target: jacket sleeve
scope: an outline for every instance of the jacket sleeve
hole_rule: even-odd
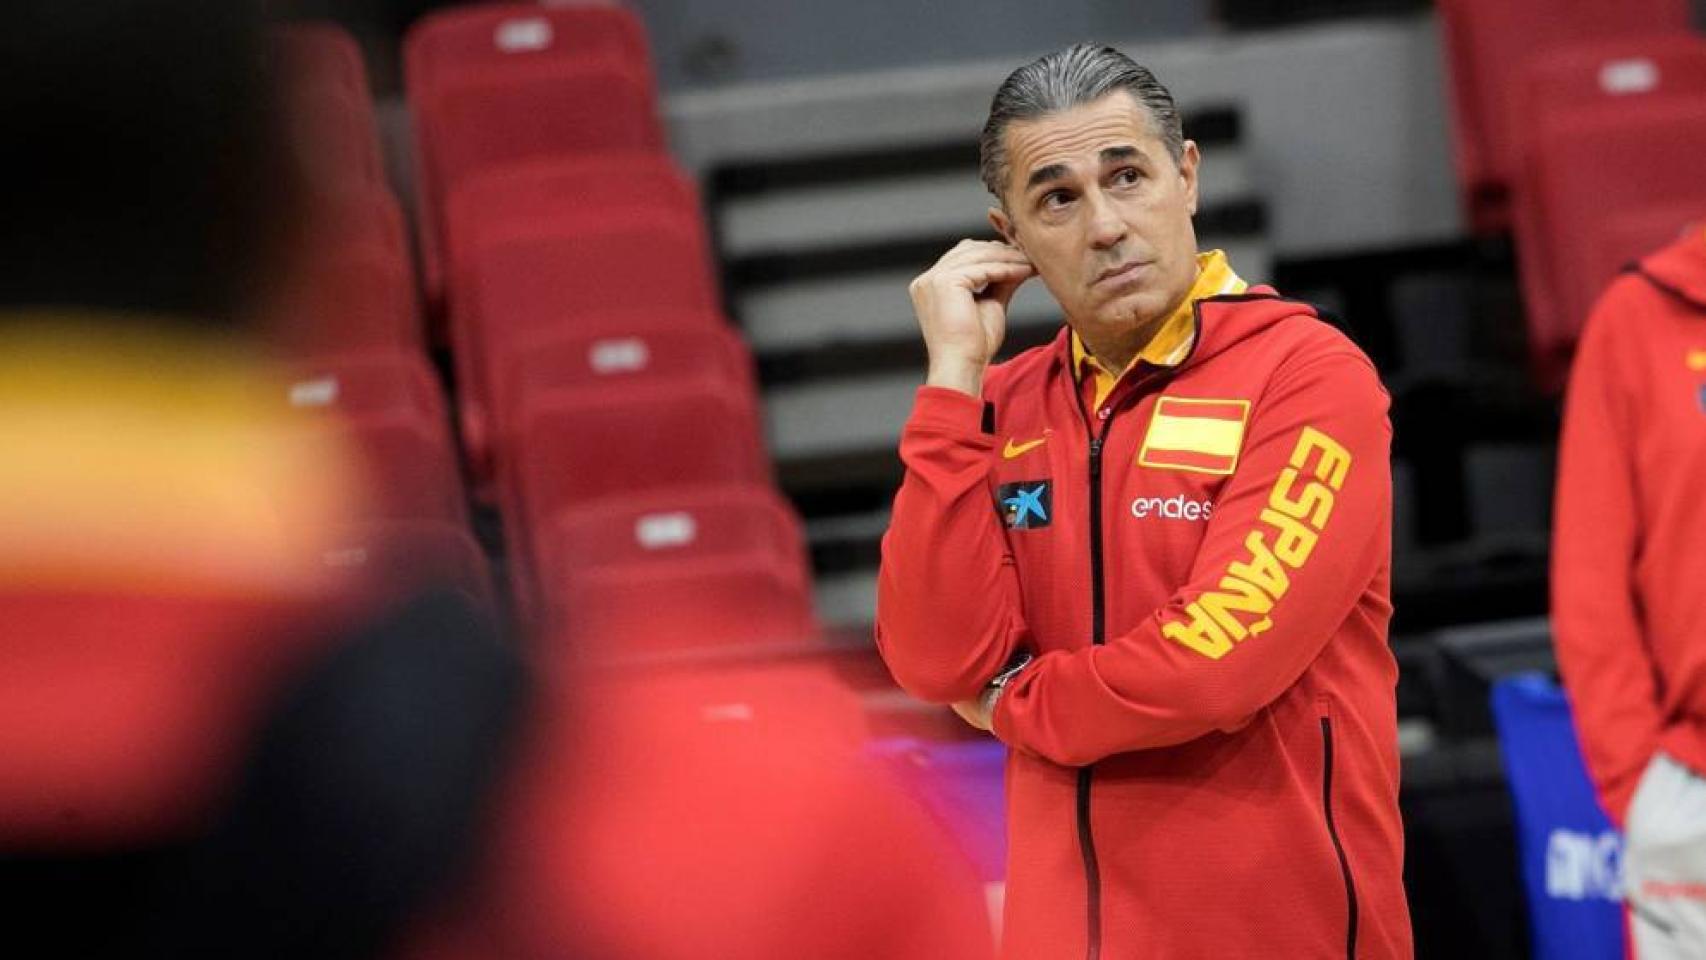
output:
[[[1390,555],[1390,431],[1387,396],[1366,358],[1344,351],[1307,358],[1278,374],[1252,414],[1240,461],[1222,489],[1186,584],[1138,627],[1099,646],[1045,653],[1012,680],[996,703],[994,733],[1016,749],[1065,765],[1085,765],[1119,753],[1179,744],[1218,730],[1235,730],[1294,684],[1356,607]]]
[[[953,390],[926,386],[919,389],[911,417],[903,430],[900,452],[906,471],[883,543],[878,585],[876,643],[899,686],[923,700],[946,702],[973,698],[1002,668],[1028,634],[1022,617],[1016,568],[989,489],[995,454],[995,437],[982,431],[983,401]]]
[[[1640,537],[1631,439],[1636,429],[1627,394],[1632,374],[1619,368],[1615,325],[1608,310],[1616,310],[1612,299],[1605,301],[1589,322],[1573,368],[1565,409],[1556,492],[1552,560],[1552,608],[1555,645],[1586,764],[1605,809],[1620,826],[1637,784],[1656,747],[1662,722],[1652,663],[1643,638],[1633,579]]]

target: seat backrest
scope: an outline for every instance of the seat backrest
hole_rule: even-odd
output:
[[[655,85],[648,71],[617,60],[565,64],[549,64],[460,75],[425,101],[415,101],[416,163],[419,239],[423,280],[429,299],[437,303],[444,294],[448,266],[444,261],[442,211],[445,199],[465,181],[493,169],[534,160],[605,152],[662,151],[665,143],[657,114]]]
[[[605,61],[469,74],[446,84],[421,108],[427,136],[422,145],[431,155],[432,188],[441,199],[471,175],[513,162],[607,151],[661,151],[665,148],[651,76],[625,64]]]
[[[444,225],[444,241],[452,282],[458,281],[466,267],[466,259],[484,235],[520,224],[598,219],[611,209],[639,205],[675,209],[685,216],[698,216],[701,210],[695,189],[667,155],[647,150],[546,158],[504,165],[470,177],[447,195]]]
[[[591,314],[574,329],[556,333],[534,340],[516,340],[515,351],[503,373],[502,382],[508,389],[509,405],[524,403],[529,393],[564,387],[622,386],[634,382],[680,382],[693,379],[708,379],[755,388],[751,355],[741,337],[721,314],[691,311]]]
[[[708,239],[701,221],[668,208],[636,208],[608,211],[596,220],[517,224],[484,240],[469,259],[469,270],[453,306],[456,358],[466,403],[482,417],[495,379],[503,374],[516,345],[578,330],[583,319],[614,314],[714,315],[719,306]]]
[[[406,227],[400,203],[387,186],[349,184],[313,191],[303,198],[299,215],[303,256],[312,256],[327,249],[374,248],[390,254],[406,265],[409,255]]]
[[[1566,696],[1550,679],[1540,675],[1521,675],[1498,680],[1490,696],[1509,788],[1515,806],[1523,880],[1528,902],[1535,956],[1554,960],[1620,957],[1624,950],[1621,863],[1621,839],[1600,807],[1580,753]]]
[[[810,640],[817,633],[810,606],[810,581],[801,526],[790,508],[770,488],[756,484],[669,491],[601,501],[596,505],[555,514],[541,544],[540,584],[549,623],[573,642],[593,642],[611,653],[648,652],[745,644],[787,644]]]
[[[609,567],[631,567],[690,558],[714,558],[746,553],[773,555],[784,568],[791,568],[803,583],[807,576],[803,529],[796,514],[772,488],[761,484],[732,484],[668,490],[604,499],[595,505],[564,511],[551,518],[551,545],[559,551],[553,558],[554,572],[563,575]]]
[[[284,127],[306,183],[328,189],[370,187],[381,187],[387,184],[382,150],[371,103],[337,84],[306,84],[295,87],[286,87],[281,92]]]
[[[580,221],[521,224],[482,241],[470,264],[479,339],[488,344],[526,331],[574,329],[578,318],[593,314],[644,311],[716,311],[719,307],[708,239],[701,221],[664,208],[635,207]]]
[[[404,39],[404,80],[410,99],[418,102],[448,78],[469,72],[542,63],[571,63],[594,59],[613,59],[630,62],[650,70],[644,28],[636,14],[618,5],[547,5],[515,3],[491,3],[453,7],[428,14],[410,27]]]
[[[696,279],[711,270],[711,254],[702,227],[693,226],[701,216],[695,192],[664,155],[641,152],[622,152],[534,162],[500,168],[479,176],[453,193],[447,213],[445,247],[450,269],[449,312],[453,344],[462,352],[478,350],[480,320],[479,269],[481,245],[503,246],[513,238],[524,244],[539,236],[561,238],[613,229],[631,229],[637,223],[661,223],[660,229],[673,234],[696,230],[704,245],[703,265],[684,279]],[[544,276],[521,282],[574,286],[578,276]],[[589,264],[568,262],[562,268],[584,273]],[[478,375],[464,365],[458,367],[464,378]],[[600,305],[620,309],[618,301]],[[596,249],[580,256],[599,256]]]
[[[394,252],[367,246],[309,252],[295,261],[277,294],[265,310],[270,331],[281,347],[294,354],[319,355],[372,351],[420,349],[423,341],[422,326],[408,264]]]
[[[629,314],[613,313],[588,317],[574,329],[514,340],[497,358],[489,423],[481,421],[482,442],[489,442],[490,434],[501,434],[517,421],[519,410],[536,394],[554,389],[603,386],[620,389],[632,383],[706,381],[745,386],[757,394],[752,359],[742,339],[722,316],[691,311],[662,311]],[[464,426],[469,423],[465,406]]]
[[[362,52],[354,38],[343,27],[328,21],[286,23],[274,28],[272,34],[272,49],[280,81],[286,85],[311,84],[328,84],[342,88],[361,101],[371,103],[372,99]]]
[[[698,382],[635,385],[619,389],[600,387],[554,390],[535,394],[521,411],[514,446],[506,460],[516,465],[513,477],[523,519],[541,524],[558,511],[586,505],[603,498],[665,488],[682,488],[729,483],[765,483],[769,478],[757,417],[756,400],[743,385]]]
[[[1531,177],[1519,202],[1518,242],[1531,345],[1540,367],[1556,371],[1565,364],[1594,299],[1612,277],[1604,273],[1607,230],[1613,235],[1640,228],[1617,222],[1620,215],[1667,206],[1677,212],[1678,228],[1692,212],[1706,208],[1706,178],[1699,177],[1694,159],[1706,150],[1706,95],[1587,106],[1551,118],[1537,133]]]
[[[1515,174],[1510,151],[1511,103],[1520,73],[1532,58],[1560,47],[1616,37],[1681,33],[1690,29],[1691,10],[1688,0],[1440,0],[1439,7],[1450,81],[1455,157],[1466,206],[1473,222],[1481,229],[1503,228],[1505,221],[1503,192]]]
[[[285,371],[286,402],[293,408],[337,413],[346,416],[394,412],[416,412],[428,417],[442,417],[447,409],[443,391],[425,356],[416,352],[384,352],[329,357],[293,365]]]
[[[1576,44],[1534,56],[1515,77],[1510,99],[1508,130],[1513,199],[1519,207],[1532,207],[1531,197],[1536,165],[1546,161],[1537,144],[1548,128],[1585,111],[1643,110],[1656,101],[1706,96],[1706,38],[1689,33],[1617,38]],[[1549,226],[1541,220],[1525,223],[1522,218],[1543,216],[1543,210],[1518,209],[1518,228],[1544,232]]]

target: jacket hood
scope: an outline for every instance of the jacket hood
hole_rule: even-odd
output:
[[[1634,270],[1658,288],[1701,309],[1706,311],[1706,229],[1698,222],[1689,227],[1686,236],[1674,243],[1648,256],[1637,263]]]

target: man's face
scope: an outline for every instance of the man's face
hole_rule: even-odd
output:
[[[1120,91],[1067,111],[1011,124],[1004,134],[1009,167],[1004,210],[992,209],[989,216],[998,231],[1026,254],[1076,330],[1095,341],[1128,334],[1167,315],[1186,296],[1196,276],[1196,242],[1191,219],[1197,208],[1197,145],[1187,141],[1180,161],[1174,162],[1148,112],[1130,93]]]

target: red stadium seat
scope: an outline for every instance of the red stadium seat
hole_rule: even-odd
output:
[[[330,85],[346,91],[360,101],[370,103],[372,99],[361,49],[352,36],[340,26],[329,22],[299,22],[276,27],[273,33],[273,48],[280,80],[287,85]]]
[[[1568,4],[1547,0],[1440,0],[1439,7],[1450,78],[1455,157],[1466,214],[1476,232],[1495,232],[1508,226],[1507,191],[1515,172],[1511,151],[1512,101],[1521,73],[1531,59],[1572,44],[1617,38],[1685,32],[1691,28],[1689,0],[1572,0]]]
[[[1706,97],[1676,98],[1637,103],[1599,104],[1549,119],[1535,140],[1531,178],[1525,182],[1519,201],[1518,245],[1533,357],[1543,384],[1554,389],[1562,384],[1569,356],[1591,304],[1610,278],[1615,259],[1626,253],[1630,245],[1681,227],[1688,217],[1706,209],[1706,181],[1699,177],[1696,158],[1706,153]],[[1673,219],[1666,226],[1663,211],[1671,210]]]
[[[532,608],[532,546],[552,515],[609,497],[673,488],[682,489],[732,483],[768,483],[769,473],[761,437],[756,400],[747,385],[698,382],[638,384],[621,389],[582,387],[543,391],[530,395],[500,459],[499,490],[520,604]]]
[[[815,637],[808,566],[800,523],[782,499],[766,486],[703,487],[605,501],[556,514],[543,537],[539,575],[553,638],[594,656],[652,653],[695,648],[798,643]]]
[[[477,329],[471,334],[487,342],[550,329],[572,329],[573,318],[591,313],[662,310],[714,312],[720,307],[708,239],[699,219],[660,205],[612,208],[574,221],[554,219],[512,224],[482,236],[478,249],[471,254],[466,299],[459,296],[456,305]]]
[[[330,250],[369,248],[381,250],[406,265],[409,258],[408,236],[401,207],[390,188],[379,186],[355,186],[348,188],[312,191],[303,200],[300,211],[301,249],[310,256]]]
[[[1690,32],[1579,43],[1532,57],[1514,78],[1511,103],[1510,158],[1520,163],[1525,152],[1524,141],[1533,136],[1536,125],[1563,111],[1592,106],[1597,103],[1627,104],[1659,97],[1698,95],[1706,90],[1706,38]]]
[[[700,219],[671,208],[650,206],[608,210],[575,220],[553,218],[498,227],[481,236],[452,302],[452,330],[465,424],[473,436],[485,436],[491,383],[504,372],[513,344],[534,343],[550,335],[574,332],[582,318],[618,313],[713,318],[719,306],[708,239]]]
[[[282,348],[296,354],[323,355],[380,350],[420,350],[422,341],[422,327],[408,262],[395,252],[367,246],[311,252],[295,261],[281,291],[266,312],[269,326]]]
[[[446,410],[442,389],[425,357],[417,352],[388,352],[344,355],[293,365],[285,373],[287,401],[293,408],[331,412],[344,417],[399,411],[413,411],[429,418],[442,419]]]
[[[701,215],[696,189],[667,155],[649,151],[619,151],[508,164],[469,178],[447,195],[444,224],[446,262],[452,282],[463,282],[470,255],[481,237],[495,229],[540,222],[564,223],[602,216],[613,208],[643,206],[675,209],[688,218]]]
[[[429,144],[439,197],[447,194],[472,174],[517,161],[602,151],[662,150],[663,142],[651,77],[628,65],[600,62],[468,75],[447,83],[424,107],[433,137]]]
[[[387,184],[383,158],[371,102],[338,86],[316,84],[283,88],[281,96],[285,129],[306,182],[311,186],[326,188],[381,186]]]
[[[619,389],[631,383],[650,381],[685,383],[697,380],[717,384],[742,384],[756,392],[751,356],[735,330],[720,316],[662,311],[636,314],[588,315],[569,330],[514,340],[499,359],[489,411],[495,421],[489,424],[464,405],[463,440],[477,473],[484,473],[504,425],[518,422],[519,412],[530,395],[561,388],[606,386]]]
[[[633,12],[617,5],[548,5],[515,3],[489,3],[444,9],[425,16],[410,27],[404,39],[404,76],[410,100],[419,102],[448,76],[495,67],[544,62],[557,63],[596,59],[624,60],[649,69],[649,59],[643,25]]]
[[[457,456],[444,426],[409,412],[361,415],[347,420],[348,446],[356,452],[365,471],[371,495],[366,514],[373,519],[433,520],[465,525],[468,521]]]
[[[1542,166],[1556,161],[1535,146],[1549,126],[1564,123],[1586,111],[1644,110],[1655,102],[1680,98],[1706,99],[1706,40],[1692,34],[1596,42],[1555,51],[1532,61],[1523,73],[1516,91],[1511,151],[1517,177],[1512,190],[1512,212],[1530,314],[1540,328],[1564,332],[1565,338],[1556,345],[1567,350],[1589,305],[1619,267],[1673,237],[1690,210],[1671,205],[1672,216],[1648,216],[1639,204],[1627,213],[1644,224],[1609,233],[1595,227],[1590,237],[1565,237],[1547,218],[1546,203],[1537,190]],[[1572,246],[1581,252],[1575,269],[1554,274],[1553,249]],[[1667,195],[1655,191],[1650,201],[1663,206]],[[1666,188],[1687,191],[1687,183]]]
[[[373,521],[341,531],[324,553],[325,564],[345,574],[359,584],[364,593],[383,602],[428,585],[457,589],[489,609],[494,601],[489,568],[483,552],[466,527],[458,524],[427,520]]]
[[[434,300],[442,295],[443,273],[440,212],[448,196],[473,176],[508,164],[601,152],[662,151],[664,144],[652,78],[645,68],[612,59],[564,64],[541,64],[458,75],[415,104],[418,129],[417,154],[423,276]]]
[[[467,516],[458,463],[439,386],[420,356],[364,356],[334,359],[298,368],[287,387],[289,404],[312,415],[311,426],[347,432],[346,446],[357,454],[364,473],[370,498],[364,516],[375,519],[428,520],[466,525]]]

